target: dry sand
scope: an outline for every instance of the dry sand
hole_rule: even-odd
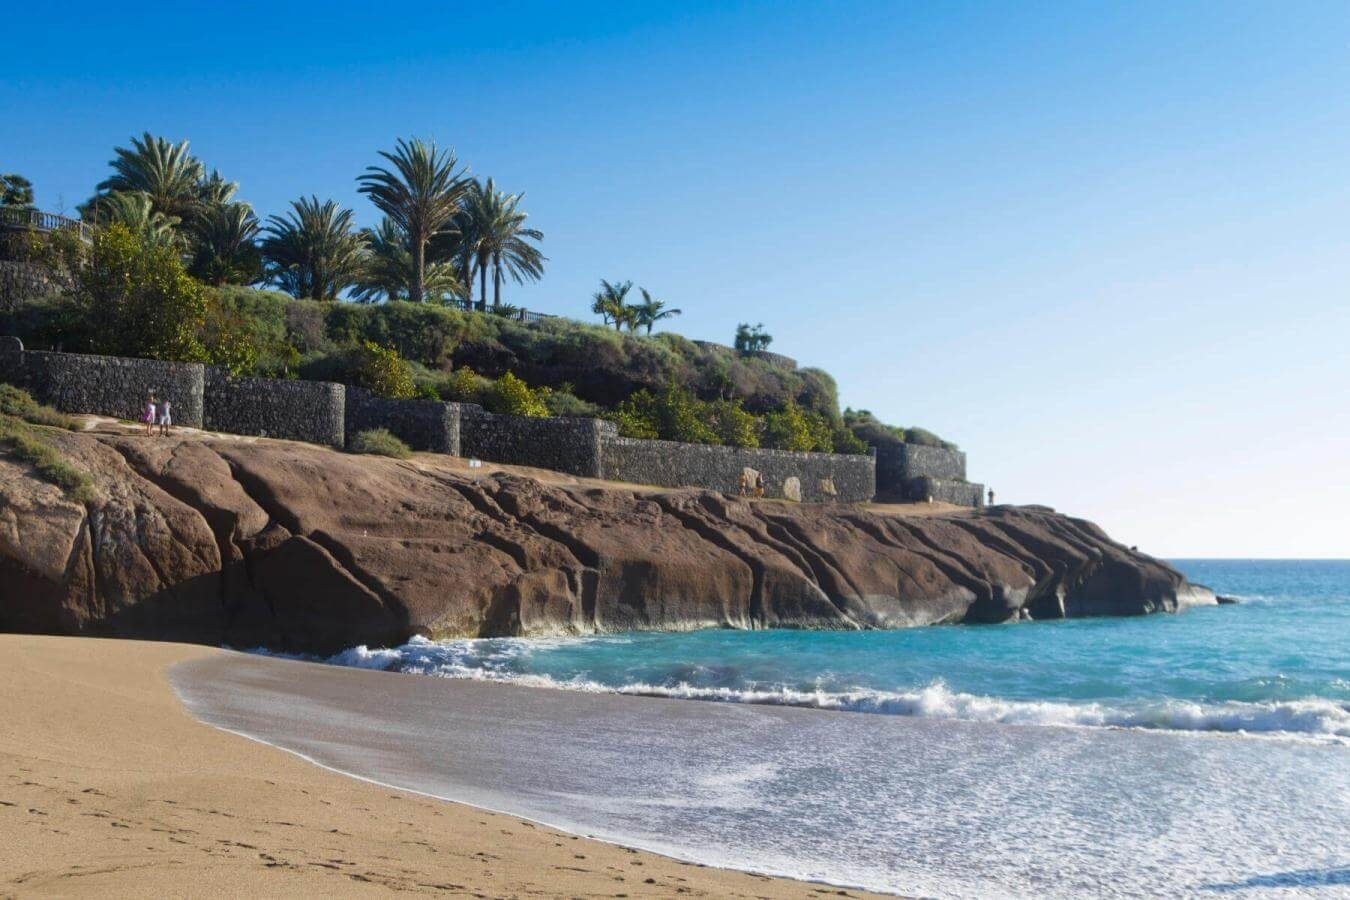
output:
[[[466,896],[797,897],[858,896],[835,888],[697,866],[572,836],[506,816],[371,785],[329,772],[287,753],[198,723],[188,715],[167,684],[165,669],[176,662],[219,652],[203,646],[0,634],[0,897],[37,895],[160,896],[298,896],[380,894],[400,890]]]

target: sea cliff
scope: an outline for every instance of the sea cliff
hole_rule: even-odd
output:
[[[323,653],[356,644],[397,644],[413,637],[525,635],[713,627],[871,628],[1164,612],[1215,598],[1163,563],[1112,541],[1097,525],[1038,506],[912,515],[893,507],[814,506],[736,499],[705,491],[653,491],[529,472],[468,469],[462,460],[421,454],[409,461],[350,455],[304,443],[191,436],[152,438],[107,428],[103,432],[61,433],[51,437],[66,457],[93,476],[96,500],[76,503],[15,460],[0,457],[0,630],[185,640]]]

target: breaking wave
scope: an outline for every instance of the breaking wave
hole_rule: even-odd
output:
[[[1202,703],[1180,699],[1144,700],[1116,704],[1008,699],[950,690],[941,679],[909,691],[888,691],[866,688],[835,690],[778,685],[708,686],[675,679],[659,684],[637,681],[608,684],[581,676],[565,678],[519,670],[519,658],[564,643],[535,639],[458,640],[438,642],[417,638],[400,647],[372,649],[360,645],[327,659],[331,664],[451,678],[481,680],[541,688],[751,704],[792,706],[828,710],[1017,725],[1143,729],[1259,735],[1350,745],[1350,703],[1318,698],[1275,701]],[[622,642],[623,638],[603,638],[607,641]]]

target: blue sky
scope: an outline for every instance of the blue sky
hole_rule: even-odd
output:
[[[836,374],[845,403],[945,434],[969,451],[971,478],[991,483],[1002,502],[1040,502],[1097,520],[1120,539],[1164,556],[1350,556],[1350,303],[1350,7],[1334,3],[1087,4],[649,3],[428,4],[415,12],[369,5],[246,4],[132,8],[76,3],[8,10],[0,76],[0,169],[30,176],[43,208],[74,207],[104,175],[114,146],[147,129],[191,145],[266,216],[303,193],[335,198],[375,221],[354,180],[396,136],[421,135],[452,145],[473,171],[525,196],[551,262],[542,284],[508,290],[507,299],[549,312],[582,315],[599,278],[632,279],[686,311],[675,327],[693,337],[729,341],[738,321],[765,322],[776,349]]]

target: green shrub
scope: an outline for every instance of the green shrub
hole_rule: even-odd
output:
[[[545,401],[551,415],[563,417],[595,417],[600,413],[600,409],[594,404],[582,400],[569,391],[565,390],[554,390],[548,394]]]
[[[760,444],[760,423],[752,414],[745,410],[739,399],[721,399],[704,404],[709,424],[721,444],[738,447],[755,448]]]
[[[483,404],[485,397],[492,387],[491,381],[478,375],[470,368],[465,365],[447,373],[439,373],[427,376],[426,383],[442,400],[450,402]]]
[[[367,340],[362,345],[358,352],[354,374],[357,384],[377,394],[396,399],[403,399],[415,397],[417,393],[412,370],[408,362],[402,358],[396,350],[384,347]]]
[[[382,428],[360,432],[353,437],[350,448],[351,452],[359,454],[381,455],[398,459],[405,459],[411,457],[411,451],[407,444],[386,429]]]
[[[548,406],[548,398],[551,392],[548,388],[533,389],[521,379],[509,371],[496,381],[488,398],[488,406],[491,411],[496,413],[529,417],[548,417],[550,413]]]
[[[615,409],[606,414],[605,418],[615,424],[621,436],[631,438],[649,440],[661,437],[653,411],[654,399],[649,391],[641,390],[620,403]]]
[[[85,316],[95,351],[115,355],[179,361],[201,361],[207,356],[198,338],[206,310],[206,289],[185,271],[179,253],[171,246],[150,241],[117,223],[94,231],[87,262],[78,270],[73,300]]]
[[[792,451],[805,452],[815,448],[815,435],[811,430],[811,423],[796,403],[788,402],[783,408],[764,417],[764,446],[776,449],[786,449]]]

